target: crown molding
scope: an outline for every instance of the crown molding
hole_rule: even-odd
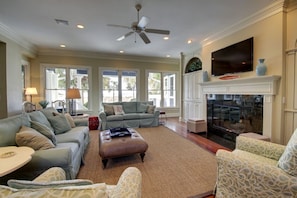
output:
[[[227,36],[228,36],[243,29],[264,19],[284,11],[285,9],[287,0],[275,0],[275,2],[263,9],[244,19],[228,27],[227,28],[208,37],[201,42],[201,46],[203,47],[208,45]],[[294,0],[290,0],[288,1],[292,1]]]
[[[36,54],[37,53],[35,45],[27,41],[11,29],[7,26],[0,22],[0,34],[12,41],[19,45],[30,52],[34,54]]]
[[[141,56],[126,55],[122,54],[104,53],[96,52],[73,50],[66,50],[47,48],[38,49],[38,56],[62,56],[88,58],[100,59],[107,60],[131,61],[138,62],[150,62],[154,63],[175,64],[179,65],[179,59],[177,58],[163,58],[159,57]]]

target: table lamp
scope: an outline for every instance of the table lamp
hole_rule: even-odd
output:
[[[38,93],[37,94],[37,89],[34,87],[28,87],[27,89],[26,87],[25,94],[25,95],[29,95],[30,97],[30,101],[32,104],[32,95],[37,95]]]
[[[75,88],[71,88],[67,90],[66,95],[66,99],[70,99],[69,104],[69,114],[73,116],[74,115],[76,115],[76,107],[74,98],[75,99],[80,99],[81,97],[79,90],[80,89]]]

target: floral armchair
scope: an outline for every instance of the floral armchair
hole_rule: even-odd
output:
[[[297,197],[297,128],[286,146],[273,143],[241,136],[238,136],[236,140],[236,149],[231,152],[224,150],[218,150],[217,154],[216,154],[218,166],[218,174],[216,186],[216,198],[225,197],[293,197]]]
[[[99,183],[93,184],[93,182],[89,180],[82,179],[66,180],[66,176],[64,170],[59,167],[54,167],[49,169],[36,178],[32,181],[20,180],[8,180],[8,186],[0,185],[0,197],[19,197],[17,198],[26,197],[64,197],[62,198],[71,197],[78,197],[117,198],[141,198],[141,184],[142,178],[141,173],[138,169],[134,167],[130,167],[124,170],[118,181],[117,185],[108,185],[104,183]]]

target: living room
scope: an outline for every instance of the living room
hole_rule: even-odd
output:
[[[177,74],[176,91],[176,106],[168,108],[161,106],[158,109],[166,111],[167,117],[178,117],[184,121],[183,106],[183,80],[184,70],[187,63],[192,57],[199,57],[202,61],[202,69],[211,75],[211,53],[217,50],[246,39],[252,37],[254,38],[254,71],[248,72],[240,73],[240,79],[251,78],[252,81],[256,74],[255,68],[259,58],[264,58],[267,65],[267,69],[266,76],[281,76],[277,86],[277,93],[267,101],[271,108],[268,110],[264,108],[264,114],[268,114],[272,117],[269,119],[271,132],[269,132],[271,141],[280,144],[286,144],[297,126],[296,123],[296,83],[292,83],[296,78],[296,63],[292,62],[291,49],[296,49],[296,38],[297,30],[295,23],[297,16],[296,1],[275,1],[269,6],[261,12],[255,14],[224,29],[217,34],[211,35],[208,39],[196,45],[197,49],[186,53],[180,53],[177,57],[173,58],[138,56],[133,56],[118,54],[110,54],[60,49],[50,49],[44,48],[37,51],[35,47],[30,48],[26,40],[20,40],[12,34],[5,32],[3,26],[0,32],[0,54],[1,60],[0,77],[1,86],[0,99],[1,105],[0,110],[2,118],[22,113],[23,94],[21,65],[29,65],[29,72],[30,76],[29,81],[31,87],[36,87],[38,91],[38,95],[33,95],[32,102],[37,103],[41,100],[45,99],[44,74],[44,68],[51,66],[62,66],[74,67],[81,66],[91,68],[90,77],[89,75],[91,97],[89,101],[90,107],[85,113],[92,115],[98,115],[102,98],[101,92],[100,77],[102,69],[110,68],[136,70],[139,72],[139,87],[138,100],[145,101],[147,100],[146,76],[149,71],[170,72]],[[221,81],[218,77],[210,77],[210,82],[214,82]],[[23,34],[19,31],[17,34]]]

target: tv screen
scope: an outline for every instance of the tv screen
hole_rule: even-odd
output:
[[[226,74],[232,74],[242,72],[253,71],[253,37],[237,43],[216,51],[212,52],[212,67],[211,74],[214,76],[218,76]]]

